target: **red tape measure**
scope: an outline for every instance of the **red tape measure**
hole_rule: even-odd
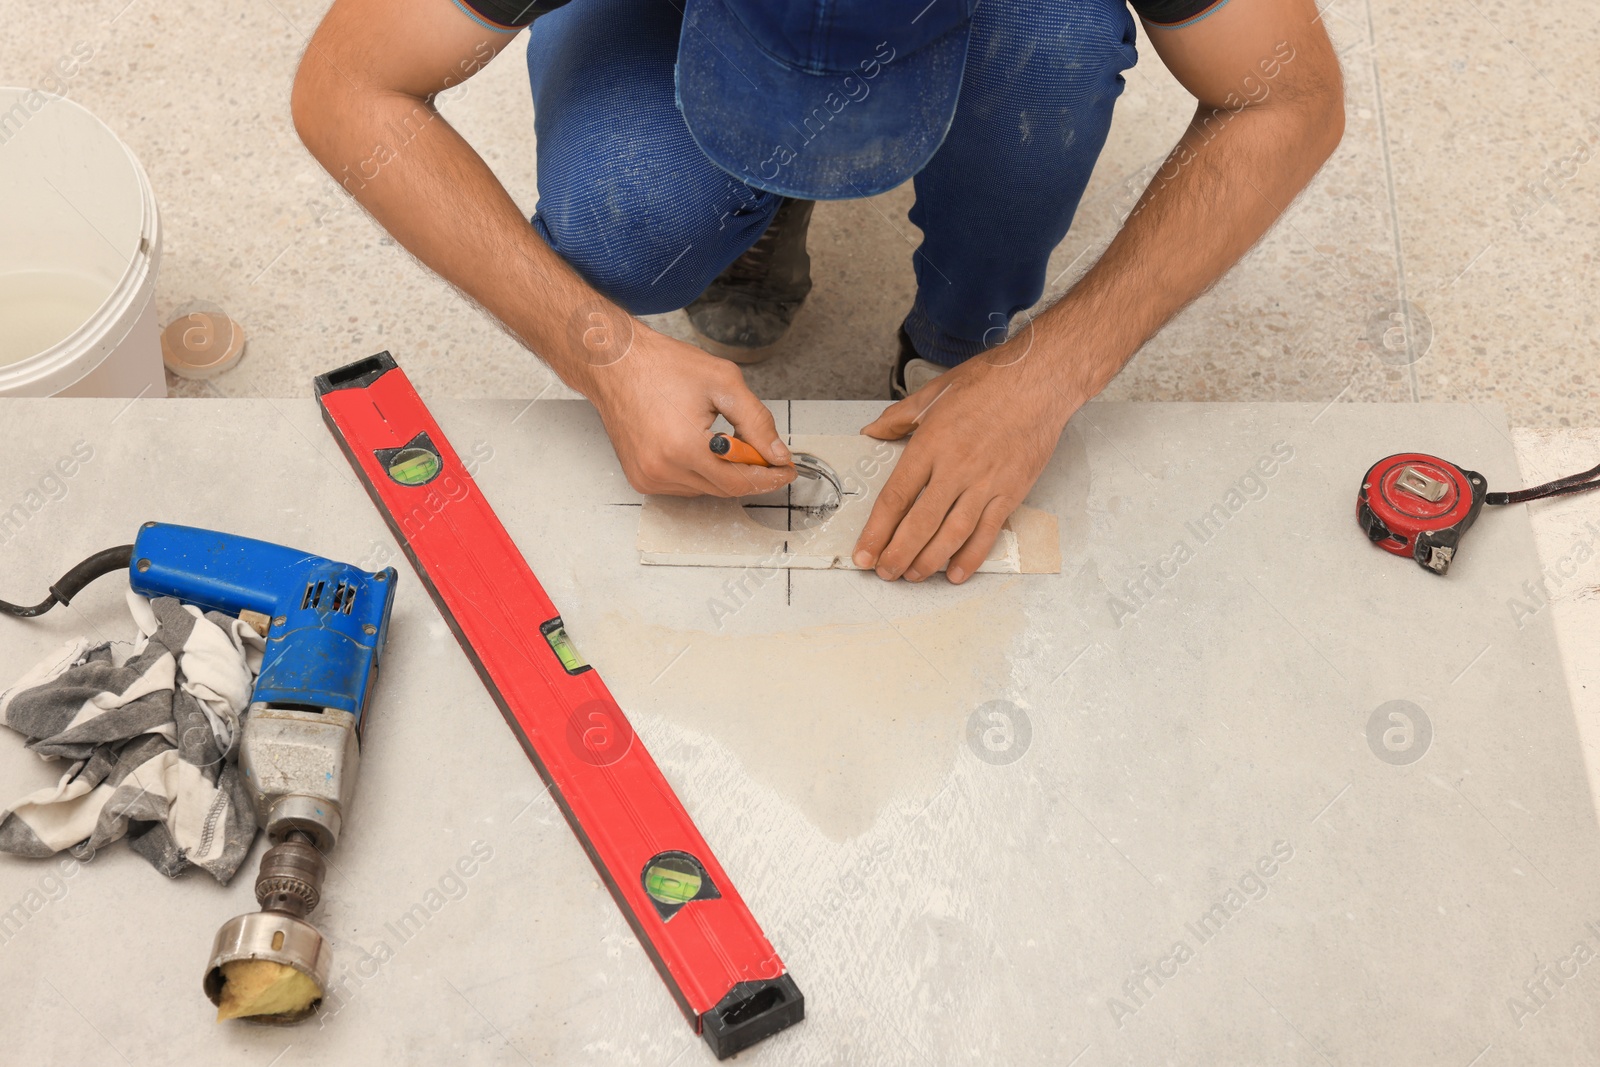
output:
[[[1484,477],[1440,458],[1418,453],[1392,455],[1375,463],[1365,475],[1358,499],[1358,520],[1371,541],[1393,554],[1412,557],[1424,568],[1438,574],[1445,574],[1465,532],[1472,526],[1485,502],[1487,487]]]
[[[1600,467],[1517,492],[1488,493],[1484,476],[1432,455],[1405,452],[1387,457],[1374,464],[1364,475],[1357,502],[1357,521],[1370,540],[1392,554],[1411,557],[1428,572],[1445,575],[1459,548],[1460,540],[1475,521],[1483,506],[1513,504],[1600,488]]]

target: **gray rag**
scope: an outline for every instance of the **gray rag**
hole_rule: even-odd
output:
[[[240,719],[247,708],[264,646],[261,636],[240,620],[185,605],[170,597],[148,600],[130,592],[127,599],[142,636],[133,646],[73,640],[0,695],[0,718],[44,759],[73,761],[55,787],[42,789],[0,809],[0,851],[41,858],[69,848],[81,859],[125,835],[131,848],[171,878],[194,864],[226,885],[245,859],[257,828],[251,800],[236,763]]]

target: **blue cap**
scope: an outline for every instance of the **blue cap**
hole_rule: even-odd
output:
[[[867,197],[894,188],[921,170],[944,140],[954,116],[965,66],[974,0],[817,0],[808,3],[767,0],[685,0],[677,70],[678,103],[693,139],[711,161],[753,187],[805,200]]]

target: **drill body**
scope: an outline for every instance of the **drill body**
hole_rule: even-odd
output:
[[[241,730],[238,759],[260,823],[272,845],[263,856],[254,892],[262,910],[232,919],[218,931],[203,985],[213,1002],[227,1009],[225,988],[237,967],[269,965],[300,972],[314,984],[316,997],[262,1011],[241,1009],[236,1013],[265,1022],[293,1022],[314,1012],[326,987],[330,962],[326,941],[305,918],[318,905],[326,864],[323,855],[336,844],[353,795],[359,764],[362,721],[375,683],[389,623],[398,573],[391,567],[375,573],[272,543],[184,526],[146,522],[133,545],[128,572],[132,589],[145,596],[165,596],[246,620],[267,639],[262,665]]]
[[[171,524],[146,523],[138,533],[129,569],[130,586],[143,596],[171,596],[206,609],[256,618],[268,643],[252,700],[254,706],[344,711],[354,717],[358,732],[386,638],[396,576],[393,567],[374,573],[286,547],[238,536]]]

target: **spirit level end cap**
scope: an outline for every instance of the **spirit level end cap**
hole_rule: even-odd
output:
[[[707,1043],[719,1060],[725,1059],[804,1019],[804,998],[791,977],[784,973],[776,978],[738,983],[717,1005],[702,1016],[702,1032]]]
[[[313,383],[315,396],[320,397],[340,389],[359,389],[367,387],[388,371],[397,369],[397,363],[386,349],[372,356],[354,362],[327,373],[315,376]]]

